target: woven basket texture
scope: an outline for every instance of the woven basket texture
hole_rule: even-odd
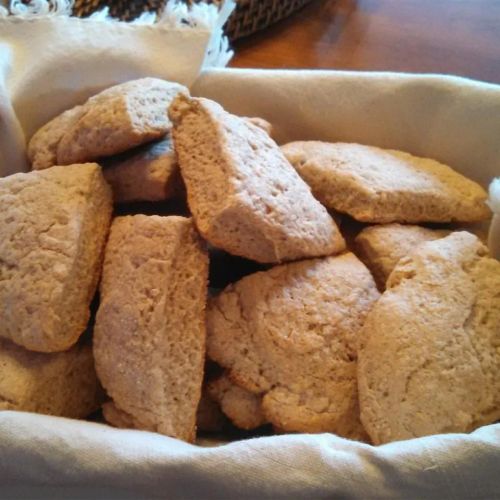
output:
[[[226,23],[225,32],[232,41],[254,33],[288,16],[313,0],[238,0],[236,9]],[[166,0],[75,0],[73,14],[79,17],[85,17],[107,6],[111,16],[127,21],[133,20],[144,12],[161,12]],[[189,4],[197,0],[184,0]],[[212,0],[213,3],[219,3],[220,0]]]

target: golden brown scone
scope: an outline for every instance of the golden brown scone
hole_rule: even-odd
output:
[[[361,414],[362,421],[373,442],[377,444],[428,435],[453,432],[468,432],[482,425],[495,422],[500,415],[500,262],[488,256],[487,248],[472,233],[456,232],[444,238],[423,244],[412,254],[401,259],[389,278],[386,290],[367,318],[360,336],[362,346],[359,353],[358,373]]]
[[[55,353],[39,353],[28,351],[5,339],[0,339],[0,411],[5,410],[25,411],[72,418],[84,418],[99,408],[100,403],[101,391],[95,372],[91,346],[87,344],[77,344],[65,352]]]
[[[379,296],[371,274],[351,252],[340,256],[309,260],[274,267],[268,271],[255,273],[226,288],[220,295],[211,301],[207,316],[207,352],[210,357],[228,370],[231,380],[252,393],[263,396],[262,409],[267,421],[286,431],[313,432],[333,432],[342,436],[360,439],[365,437],[359,418],[356,372],[357,356],[357,336],[367,314]]]
[[[84,104],[64,113],[42,127],[31,139],[28,150],[33,169],[47,168],[55,164],[62,165],[87,162],[114,155],[151,141],[159,139],[169,132],[171,124],[167,114],[168,107],[175,96],[179,93],[189,93],[186,87],[179,84],[155,78],[143,78],[113,86],[90,98]]]
[[[311,187],[314,194],[326,207],[346,213],[362,222],[383,223],[398,222],[409,223],[432,222],[470,222],[488,219],[492,215],[486,203],[487,195],[481,186],[459,174],[449,167],[432,159],[416,157],[404,152],[348,143],[330,143],[315,141],[292,142],[282,147],[282,151],[301,176]]]
[[[38,170],[57,165],[57,147],[61,139],[68,129],[74,125],[83,115],[86,109],[82,106],[78,105],[60,114],[46,124],[35,133],[29,142],[27,152],[28,158],[32,165],[32,170]]]
[[[116,218],[113,222],[106,250],[101,289],[101,300],[94,331],[94,352],[98,376],[107,392],[118,408],[131,416],[137,428],[149,430],[192,442],[195,436],[196,412],[200,398],[205,357],[205,315],[208,269],[208,255],[190,219],[174,216],[166,217],[137,215]]]
[[[313,197],[308,187],[300,178],[284,157],[279,148],[265,132],[245,119],[227,113],[215,102],[201,98],[190,98],[180,94],[170,107],[169,114],[174,124],[173,136],[182,176],[186,185],[189,205],[200,233],[213,245],[230,253],[263,263],[271,263],[307,257],[337,253],[345,249],[345,243],[334,222],[323,207]]]
[[[221,410],[231,421],[237,427],[246,430],[253,430],[267,423],[266,419],[262,411],[262,397],[240,387],[232,382],[226,373],[216,379],[208,383],[207,389],[210,397],[220,405]]]
[[[435,240],[451,234],[449,230],[430,229],[414,225],[402,225],[394,222],[393,224],[369,226],[362,230],[355,239],[355,251],[358,256],[371,271],[380,290],[385,289],[386,282],[390,274],[400,259],[413,251],[422,243]]]
[[[171,139],[167,137],[159,141],[141,146],[128,153],[110,159],[104,163],[103,173],[106,181],[112,186],[114,202],[119,203],[138,201],[161,201],[179,196],[183,190],[182,182],[176,158]]]
[[[30,350],[45,352],[63,351],[72,346],[86,328],[90,315],[89,307],[94,296],[101,270],[103,250],[109,227],[112,207],[111,192],[102,175],[101,168],[96,164],[82,164],[34,172],[17,174],[0,179],[0,337],[8,338]]]

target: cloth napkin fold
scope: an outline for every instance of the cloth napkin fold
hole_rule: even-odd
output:
[[[318,499],[322,498],[405,499],[477,499],[492,500],[499,497],[500,425],[485,426],[469,435],[453,434],[423,438],[375,447],[343,439],[330,434],[277,436],[247,440],[210,448],[199,447],[153,433],[114,429],[104,425],[25,413],[0,411],[0,481],[2,498],[88,498],[124,499],[134,498],[251,499]]]

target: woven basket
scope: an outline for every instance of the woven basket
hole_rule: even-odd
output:
[[[238,0],[236,8],[226,24],[225,31],[229,38],[233,40],[249,35],[266,27],[288,16],[313,0]],[[166,0],[75,0],[73,12],[77,17],[85,17],[107,6],[111,16],[127,21],[135,19],[144,12],[161,12]],[[221,0],[213,0],[213,3],[219,3]],[[186,0],[188,4],[194,0]]]

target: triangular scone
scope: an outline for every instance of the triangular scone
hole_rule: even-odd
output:
[[[364,228],[355,238],[355,252],[372,273],[380,290],[385,289],[386,282],[390,274],[400,259],[413,251],[422,243],[435,240],[449,235],[451,231],[442,229],[434,229],[413,225],[403,225],[395,223],[384,225],[375,225]]]
[[[180,94],[171,105],[169,115],[174,124],[173,135],[181,171],[187,190],[189,206],[200,233],[213,245],[233,254],[264,263],[269,263],[337,253],[345,249],[345,243],[334,222],[325,209],[312,195],[309,188],[300,178],[267,133],[247,120],[228,113],[217,103],[203,98],[190,98]]]
[[[110,158],[103,163],[103,173],[106,181],[112,186],[114,202],[119,203],[138,201],[162,201],[180,196],[184,190],[171,139],[167,135],[166,139],[141,146],[121,155]]]
[[[72,346],[86,328],[90,315],[90,304],[94,296],[101,270],[103,250],[110,223],[112,206],[111,191],[104,179],[100,167],[96,164],[81,164],[27,173],[21,173],[0,179],[0,291],[0,337],[8,338],[30,350],[45,352],[52,352],[65,350]]]
[[[222,374],[221,376],[209,382],[207,386],[208,393],[213,400],[217,402],[223,412],[231,421],[237,427],[246,430],[253,430],[263,425],[267,422],[262,410],[262,397],[238,386],[232,382],[227,374]]]
[[[486,204],[487,194],[481,186],[463,176],[449,167],[432,159],[416,157],[404,152],[350,143],[330,143],[315,141],[300,141],[282,145],[282,151],[300,175],[311,187],[314,194],[326,207],[346,213],[359,221],[379,223],[400,222],[410,223],[429,222],[473,222],[487,219],[492,215]]]
[[[113,86],[88,99],[84,104],[67,111],[50,121],[34,134],[29,143],[28,154],[33,169],[44,169],[56,164],[61,165],[91,161],[123,152],[141,144],[163,137],[172,127],[167,115],[168,106],[178,93],[188,93],[187,88],[179,84],[155,78],[143,78]]]
[[[40,353],[28,351],[4,339],[0,339],[0,411],[5,410],[25,411],[72,418],[84,418],[99,408],[100,400],[102,393],[95,372],[91,344],[78,344],[63,352],[53,353]]]
[[[367,314],[379,296],[372,276],[363,264],[350,252],[340,256],[309,260],[278,266],[266,271],[253,274],[228,287],[210,303],[207,319],[207,352],[210,357],[228,370],[230,379],[254,394],[263,396],[262,409],[265,419],[284,431],[317,432],[332,432],[347,437],[361,439],[366,438],[359,419],[356,372],[357,358],[357,336]]]
[[[486,248],[475,235],[465,232],[456,232],[444,238],[422,244],[409,256],[401,259],[389,278],[386,290],[368,316],[361,332],[358,371],[361,418],[368,433],[375,444],[449,432],[469,432],[482,425],[495,422],[500,416],[500,262],[490,257]]]
[[[137,215],[115,218],[106,249],[99,308],[94,332],[94,351],[97,373],[104,387],[119,409],[130,415],[137,428],[150,430],[188,441],[195,440],[196,412],[200,398],[205,357],[205,313],[208,272],[208,255],[190,219],[175,216],[167,217]]]

